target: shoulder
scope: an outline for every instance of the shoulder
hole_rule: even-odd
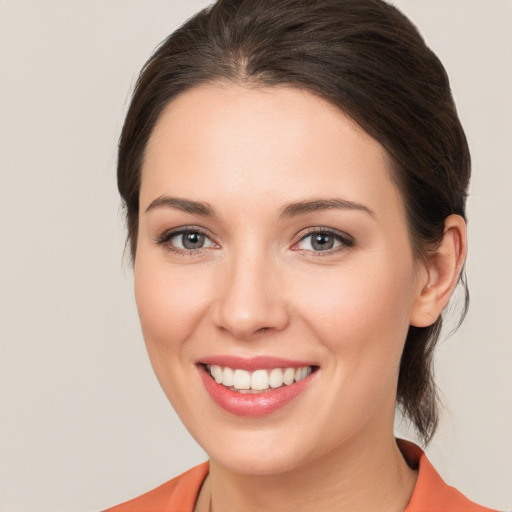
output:
[[[209,469],[209,463],[205,462],[172,479],[156,488],[138,497],[108,509],[103,512],[148,512],[152,511],[169,512],[193,512],[197,496],[202,484],[208,473]]]
[[[455,488],[445,483],[430,462],[423,451],[417,446],[412,443],[402,440],[398,440],[399,447],[407,461],[418,468],[418,479],[412,496],[405,512],[493,512],[492,509],[481,506],[471,501]]]

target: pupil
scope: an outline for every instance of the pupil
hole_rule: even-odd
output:
[[[193,233],[188,233],[183,235],[182,241],[183,245],[186,249],[195,249],[203,247],[205,235],[198,233],[191,232]]]
[[[313,242],[313,247],[318,250],[327,250],[332,248],[334,243],[334,240],[332,236],[325,234],[320,233],[320,234],[315,235]]]

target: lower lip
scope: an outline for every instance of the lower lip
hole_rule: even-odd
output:
[[[239,416],[256,417],[267,415],[283,407],[303,392],[313,378],[316,372],[312,373],[305,378],[290,385],[285,385],[275,389],[271,389],[258,393],[243,393],[231,390],[220,384],[215,381],[203,365],[197,366],[205,388],[216,404],[228,412]]]

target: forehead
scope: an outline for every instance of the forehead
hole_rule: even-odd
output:
[[[141,195],[141,206],[159,194],[182,195],[202,200],[219,201],[246,196],[248,201],[256,196],[267,198],[277,196],[283,201],[294,200],[298,196],[311,196],[335,193],[349,200],[375,200],[387,190],[396,201],[397,191],[391,179],[391,166],[386,152],[382,146],[336,106],[308,91],[284,86],[250,88],[233,84],[216,83],[199,86],[182,93],[166,107],[154,129],[147,146],[143,165]]]

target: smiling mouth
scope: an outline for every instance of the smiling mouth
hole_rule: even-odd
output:
[[[212,365],[204,365],[208,374],[219,384],[230,390],[241,393],[250,394],[265,392],[291,385],[302,380],[319,368],[315,366],[292,367],[284,368],[257,369],[253,371],[248,371],[243,369],[231,368],[226,366]]]

